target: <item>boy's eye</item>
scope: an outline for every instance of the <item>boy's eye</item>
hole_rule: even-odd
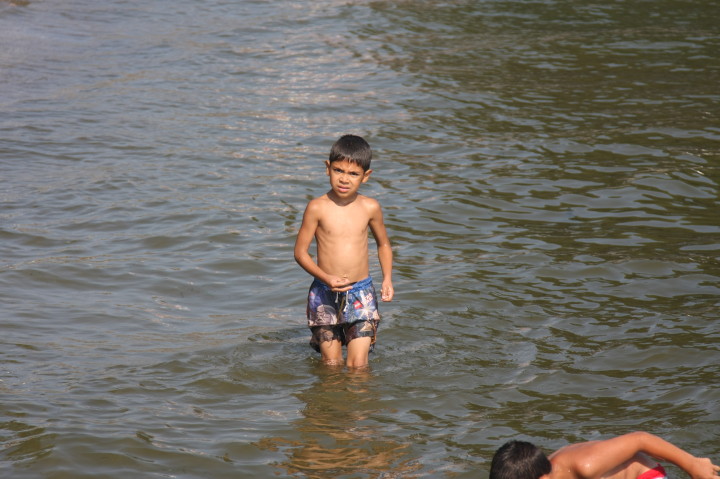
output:
[[[351,171],[346,173],[348,174],[348,175],[356,177],[360,176],[360,174],[359,172]],[[342,174],[346,172],[341,169],[337,168],[333,168],[333,171],[338,174]]]

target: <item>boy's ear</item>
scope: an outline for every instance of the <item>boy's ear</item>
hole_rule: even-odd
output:
[[[368,170],[364,172],[364,177],[363,175],[362,183],[364,183],[368,181],[369,177],[373,170],[372,169],[368,169]]]
[[[329,160],[325,160],[326,171],[326,175],[329,176],[330,174],[330,162]]]

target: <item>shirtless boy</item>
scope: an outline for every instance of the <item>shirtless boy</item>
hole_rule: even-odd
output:
[[[325,194],[308,202],[294,248],[295,258],[299,265],[315,278],[308,293],[307,316],[312,335],[310,343],[321,354],[324,364],[339,365],[343,363],[343,345],[347,346],[347,368],[367,367],[369,352],[375,341],[379,319],[376,294],[369,272],[368,227],[375,238],[382,275],[381,299],[390,302],[394,295],[392,283],[392,252],[379,202],[358,193],[361,184],[367,182],[372,171],[370,167],[372,152],[364,138],[352,135],[344,135],[334,144],[325,165],[331,189]],[[317,263],[308,251],[314,237],[317,245]]]
[[[568,445],[555,452],[548,457],[538,448],[531,443],[519,441],[511,441],[503,445],[494,455],[491,466],[490,479],[666,479],[666,473],[662,466],[652,459],[667,461],[681,468],[693,479],[717,479],[720,466],[714,465],[709,458],[698,458],[654,435],[643,432],[634,432],[606,440],[586,442]]]

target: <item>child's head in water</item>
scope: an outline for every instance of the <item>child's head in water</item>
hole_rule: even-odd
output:
[[[550,473],[552,469],[551,463],[545,454],[536,446],[528,442],[520,441],[509,441],[497,450],[491,464],[490,479],[538,479],[542,476]]]

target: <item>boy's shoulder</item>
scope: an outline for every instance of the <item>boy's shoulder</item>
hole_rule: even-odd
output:
[[[369,217],[374,217],[378,215],[381,210],[380,203],[376,199],[366,196],[358,194],[355,203],[358,207],[365,211]]]
[[[332,201],[329,197],[327,193],[320,196],[310,199],[307,204],[307,208],[317,208],[332,203]]]
[[[324,202],[330,201],[330,198],[329,198],[327,193],[320,196],[311,199],[308,203],[308,205],[313,204],[320,204]]]
[[[361,204],[368,206],[379,206],[379,202],[375,199],[364,195],[358,194],[357,199]]]

